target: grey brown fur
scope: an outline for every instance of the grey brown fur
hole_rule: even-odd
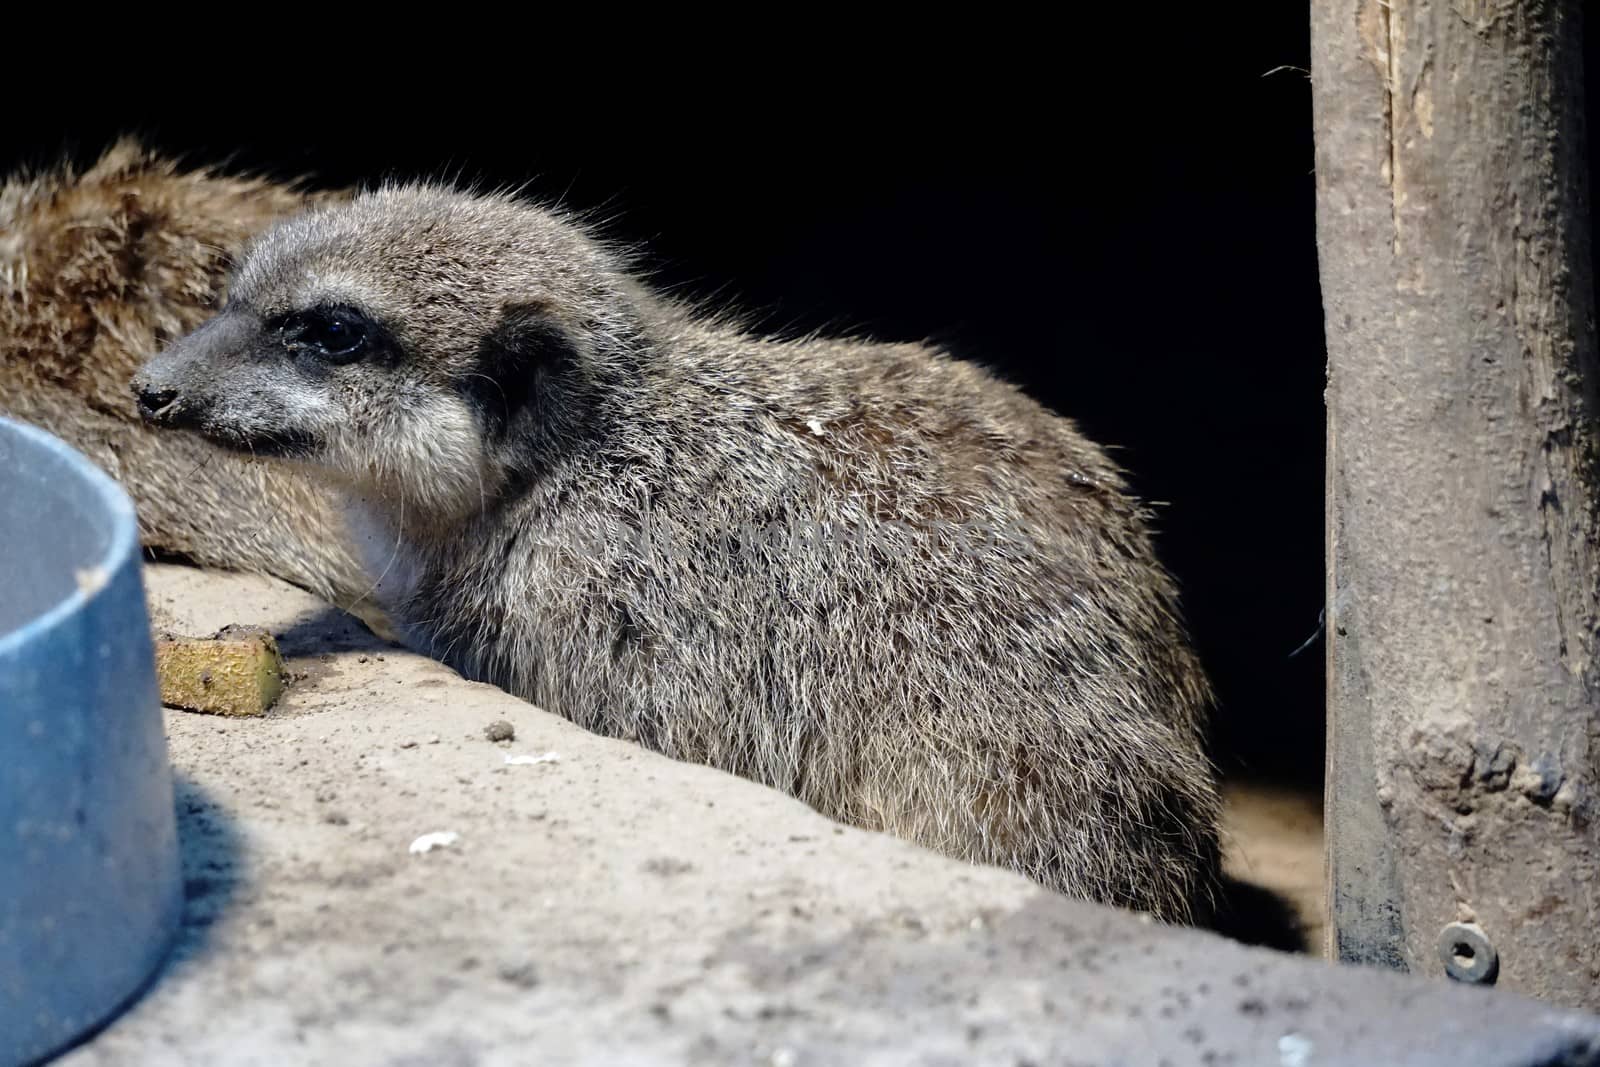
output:
[[[1143,508],[1127,493],[1120,470],[1072,426],[980,369],[923,346],[833,339],[768,340],[655,295],[629,273],[625,260],[568,218],[507,198],[412,185],[386,188],[279,223],[249,247],[220,316],[148,363],[138,382],[151,417],[235,448],[272,452],[323,471],[343,498],[379,599],[414,645],[594,730],[773,785],[842,821],[903,836],[952,855],[1010,866],[1068,894],[1140,908],[1172,921],[1204,918],[1216,885],[1218,798],[1200,738],[1209,691],[1177,617],[1173,585],[1153,556]],[[817,523],[836,533],[819,544],[785,539]]]
[[[339,509],[323,487],[299,473],[237,457],[194,437],[159,433],[140,419],[126,383],[148,354],[195,327],[215,311],[234,257],[248,239],[271,223],[307,207],[310,197],[276,183],[181,169],[125,142],[81,175],[62,169],[0,185],[0,413],[42,426],[73,444],[120,480],[136,502],[144,542],[150,547],[220,567],[277,574],[381,624],[381,615],[363,598],[371,584],[348,548]]]

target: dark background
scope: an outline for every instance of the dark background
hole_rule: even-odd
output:
[[[1160,551],[1181,582],[1187,616],[1220,695],[1215,751],[1224,768],[1319,782],[1322,758],[1322,644],[1289,655],[1317,632],[1323,593],[1323,340],[1315,254],[1308,32],[1303,4],[1276,2],[1145,17],[1078,16],[1064,29],[1016,27],[1014,39],[975,58],[970,42],[808,55],[802,62],[751,50],[737,63],[663,58],[623,84],[587,44],[546,42],[510,71],[500,59],[458,74],[401,65],[407,77],[342,76],[338,42],[304,45],[274,67],[243,58],[160,94],[125,76],[49,106],[13,107],[5,139],[6,170],[69,158],[86,163],[120,132],[199,162],[218,162],[335,185],[420,175],[509,184],[589,212],[612,237],[643,244],[659,283],[755,312],[769,330],[851,330],[889,339],[933,339],[997,370],[1116,450],[1142,496],[1159,503]]]

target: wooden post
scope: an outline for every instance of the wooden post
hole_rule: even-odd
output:
[[[1337,958],[1498,984],[1569,1005],[1600,1009],[1600,487],[1596,348],[1584,118],[1582,0],[1312,0],[1312,28],[1319,250],[1329,364],[1327,502],[1329,931]]]

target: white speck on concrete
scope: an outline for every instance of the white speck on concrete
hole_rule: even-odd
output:
[[[1280,1063],[1283,1067],[1303,1067],[1310,1063],[1315,1047],[1312,1041],[1302,1035],[1290,1033],[1280,1038],[1278,1044]]]
[[[452,831],[439,831],[421,835],[410,843],[409,852],[414,855],[424,854],[438,848],[451,846],[459,840],[459,833]]]

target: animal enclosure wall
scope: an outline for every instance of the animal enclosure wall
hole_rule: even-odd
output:
[[[1600,1007],[1600,815],[1594,790],[1600,765],[1600,524],[1597,520],[1597,370],[1580,3],[1506,4],[1349,0],[1312,6],[1319,242],[1330,372],[1328,395],[1329,889],[1334,946],[1338,958],[1499,984],[1569,1005]]]

